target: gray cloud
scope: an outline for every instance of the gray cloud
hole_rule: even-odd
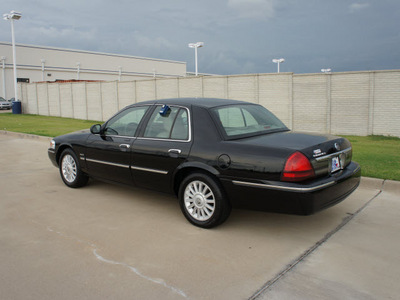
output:
[[[352,13],[357,12],[361,10],[363,10],[369,7],[370,7],[370,3],[352,3],[349,7],[349,11]]]
[[[13,9],[23,12],[23,18],[15,23],[17,43],[21,43],[133,55],[183,61],[188,62],[188,71],[193,71],[194,51],[186,46],[191,42],[204,41],[206,46],[199,50],[199,72],[218,74],[229,74],[275,72],[277,66],[271,62],[272,58],[283,57],[287,60],[281,66],[281,71],[298,73],[319,72],[321,68],[329,67],[336,71],[380,69],[400,69],[400,40],[399,29],[400,2],[396,0],[363,0],[351,2],[347,0],[324,1],[318,0],[204,0],[200,1],[188,0],[95,0],[91,1],[65,0],[2,0],[3,14]],[[10,24],[3,20],[0,24],[0,41],[11,41]]]
[[[267,19],[273,17],[275,13],[275,0],[228,0],[227,6],[234,10],[240,18],[261,19]]]

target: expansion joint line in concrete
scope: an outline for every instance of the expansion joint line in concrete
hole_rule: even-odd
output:
[[[256,299],[277,282],[281,279],[297,265],[301,262],[306,258],[318,248],[332,237],[336,233],[340,230],[346,225],[356,216],[362,211],[375,199],[382,193],[384,189],[384,185],[386,180],[383,180],[381,188],[376,195],[375,195],[354,213],[349,215],[343,219],[341,223],[335,228],[331,231],[326,234],[322,239],[317,242],[311,247],[304,252],[291,263],[288,265],[272,279],[265,284],[248,299],[250,300],[254,300]]]

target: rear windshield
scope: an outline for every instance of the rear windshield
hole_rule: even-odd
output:
[[[214,115],[219,122],[227,138],[237,138],[273,132],[280,131],[285,131],[289,129],[274,115],[268,110],[262,106],[258,105],[250,105],[242,104],[240,105],[233,105],[218,107],[212,109]]]

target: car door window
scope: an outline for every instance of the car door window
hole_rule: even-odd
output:
[[[188,138],[189,132],[188,127],[189,129],[188,118],[188,114],[186,109],[181,108],[178,113],[174,123],[174,125],[172,129],[171,136],[172,139],[183,140],[187,140]]]
[[[125,110],[118,114],[108,121],[106,125],[105,132],[106,135],[131,136],[135,136],[135,134],[139,124],[147,110],[148,106],[142,107],[133,107]]]
[[[144,134],[144,137],[149,138],[173,139],[176,140],[187,140],[189,135],[188,122],[188,114],[186,109],[177,107],[169,107],[164,114],[160,112],[162,106],[157,106],[150,119]]]

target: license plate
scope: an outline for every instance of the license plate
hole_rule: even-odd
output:
[[[341,169],[340,161],[339,157],[333,157],[332,160],[332,164],[331,171],[332,173],[337,171]]]

